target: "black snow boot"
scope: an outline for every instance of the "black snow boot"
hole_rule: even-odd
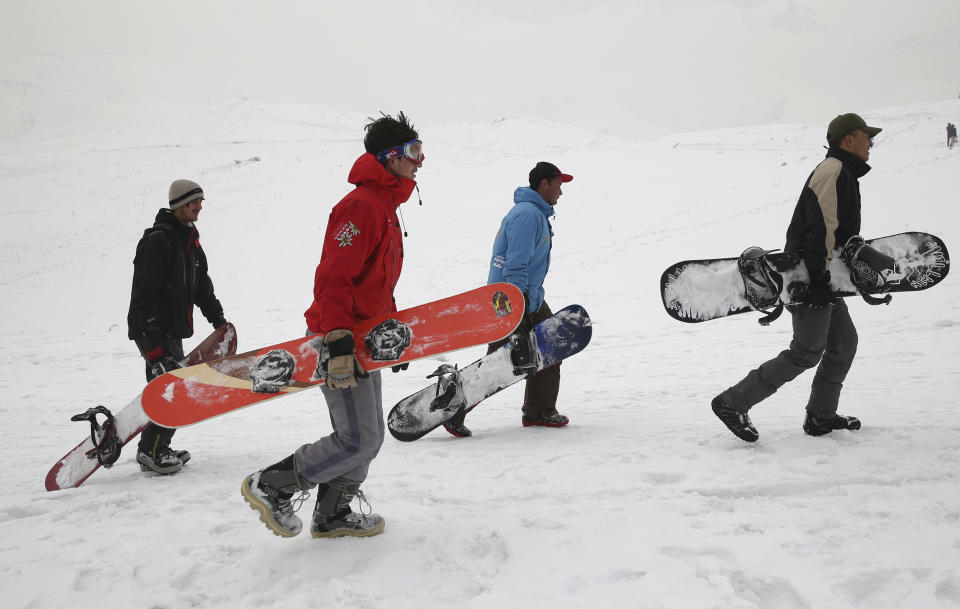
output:
[[[177,473],[183,468],[184,462],[177,454],[168,447],[164,447],[154,451],[146,452],[139,449],[136,458],[137,461],[140,465],[141,471],[147,472],[151,471],[160,474],[168,475]]]
[[[313,538],[328,538],[344,536],[352,536],[365,537],[379,534],[384,530],[385,522],[379,514],[372,513],[368,514],[353,512],[349,506],[355,496],[360,497],[361,507],[367,501],[359,489],[360,483],[340,477],[319,486],[317,500],[313,515],[311,534]]]
[[[760,436],[752,423],[747,412],[741,412],[733,409],[726,405],[719,395],[712,400],[711,405],[713,411],[716,415],[727,427],[732,433],[742,440],[748,442],[756,442]]]
[[[855,417],[835,414],[829,415],[817,415],[807,412],[803,427],[806,434],[813,436],[819,436],[827,434],[835,430],[859,430],[861,427],[861,421]]]
[[[260,513],[260,518],[273,533],[282,537],[293,537],[302,531],[302,522],[295,512],[308,495],[308,490],[316,486],[297,474],[295,463],[295,455],[290,455],[286,459],[248,476],[244,479],[241,489],[242,496],[252,508]]]

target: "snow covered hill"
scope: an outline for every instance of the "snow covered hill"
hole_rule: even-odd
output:
[[[176,177],[196,179],[208,195],[198,224],[218,294],[245,350],[301,335],[328,210],[348,189],[346,173],[359,152],[363,115],[237,99],[231,102],[132,102],[85,107],[59,121],[17,125],[0,144],[0,287],[0,360],[8,363],[0,381],[0,460],[7,465],[0,507],[0,584],[8,607],[390,607],[619,607],[686,608],[960,607],[960,418],[960,284],[952,277],[930,292],[897,296],[887,308],[850,301],[861,345],[840,409],[864,420],[862,431],[811,439],[799,428],[811,374],[803,376],[753,411],[761,442],[747,446],[727,432],[708,409],[711,397],[786,346],[791,332],[787,316],[765,329],[748,315],[688,327],[663,313],[657,286],[661,269],[679,259],[736,255],[749,245],[779,248],[800,187],[821,157],[825,123],[763,125],[640,139],[622,139],[522,115],[489,122],[443,123],[414,114],[428,157],[418,176],[423,206],[415,198],[401,207],[407,232],[405,268],[396,299],[404,307],[483,284],[494,233],[533,163],[548,159],[575,176],[557,206],[552,270],[545,287],[552,307],[582,303],[595,321],[594,340],[586,351],[565,363],[559,408],[573,423],[561,430],[521,428],[517,386],[484,404],[467,419],[476,436],[460,441],[439,431],[409,445],[388,438],[364,488],[388,524],[383,536],[360,540],[279,539],[269,534],[239,496],[242,477],[330,431],[320,392],[306,392],[179,431],[173,445],[191,449],[194,461],[177,477],[144,476],[129,446],[114,469],[99,471],[79,489],[47,494],[41,481],[49,467],[87,433],[68,417],[98,403],[119,409],[142,389],[142,364],[125,328],[134,247]],[[913,229],[933,232],[960,249],[956,188],[960,149],[946,150],[943,125],[960,117],[960,101],[943,101],[882,109],[852,108],[883,129],[870,158],[874,170],[862,180],[864,233],[869,238]],[[386,407],[423,386],[435,360],[383,378]],[[465,364],[480,354],[479,347],[447,358]]]

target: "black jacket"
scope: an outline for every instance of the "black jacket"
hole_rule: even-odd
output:
[[[785,251],[803,250],[803,257],[813,282],[824,280],[832,258],[833,250],[844,245],[849,238],[860,233],[861,221],[861,200],[858,180],[870,170],[870,166],[860,158],[842,149],[830,147],[824,161],[820,163],[807,180],[798,201],[786,235]]]
[[[131,299],[128,317],[128,338],[136,341],[145,353],[159,347],[162,338],[184,339],[194,335],[193,308],[196,303],[209,322],[216,327],[224,323],[223,308],[214,293],[213,285],[208,273],[207,259],[201,246],[197,228],[180,223],[170,210],[164,208],[158,212],[153,226],[145,231],[136,249]]]

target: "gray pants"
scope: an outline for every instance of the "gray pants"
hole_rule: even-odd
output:
[[[721,400],[734,410],[745,412],[777,391],[781,386],[795,378],[805,370],[818,366],[813,380],[811,392],[806,410],[815,415],[829,415],[837,412],[840,390],[856,354],[858,339],[857,333],[845,303],[840,299],[837,303],[819,309],[804,305],[789,307],[793,322],[793,337],[788,349],[783,351],[776,357],[762,364],[738,383],[720,394]]]
[[[379,371],[370,372],[369,378],[358,379],[358,387],[337,390],[321,387],[330,415],[333,433],[311,444],[306,444],[297,449],[295,456],[298,473],[311,482],[319,484],[341,477],[360,483],[367,477],[369,466],[378,453],[384,440],[385,428],[382,404],[381,375]]]

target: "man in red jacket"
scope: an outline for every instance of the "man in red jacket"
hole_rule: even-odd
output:
[[[402,268],[403,254],[402,234],[395,210],[412,195],[417,171],[424,161],[419,135],[402,112],[396,118],[386,115],[365,125],[364,153],[354,164],[347,180],[357,187],[334,207],[329,217],[319,265],[316,270],[313,302],[305,314],[308,334],[324,334],[323,345],[328,354],[326,384],[321,388],[330,413],[334,433],[313,443],[302,446],[285,459],[245,478],[241,493],[271,531],[282,537],[296,536],[303,526],[292,505],[294,495],[318,486],[317,500],[310,529],[313,537],[370,536],[382,532],[385,520],[377,514],[354,513],[349,506],[355,495],[364,500],[359,488],[384,440],[384,426],[380,371],[365,373],[354,355],[353,327],[359,321],[398,310],[392,296]]]

